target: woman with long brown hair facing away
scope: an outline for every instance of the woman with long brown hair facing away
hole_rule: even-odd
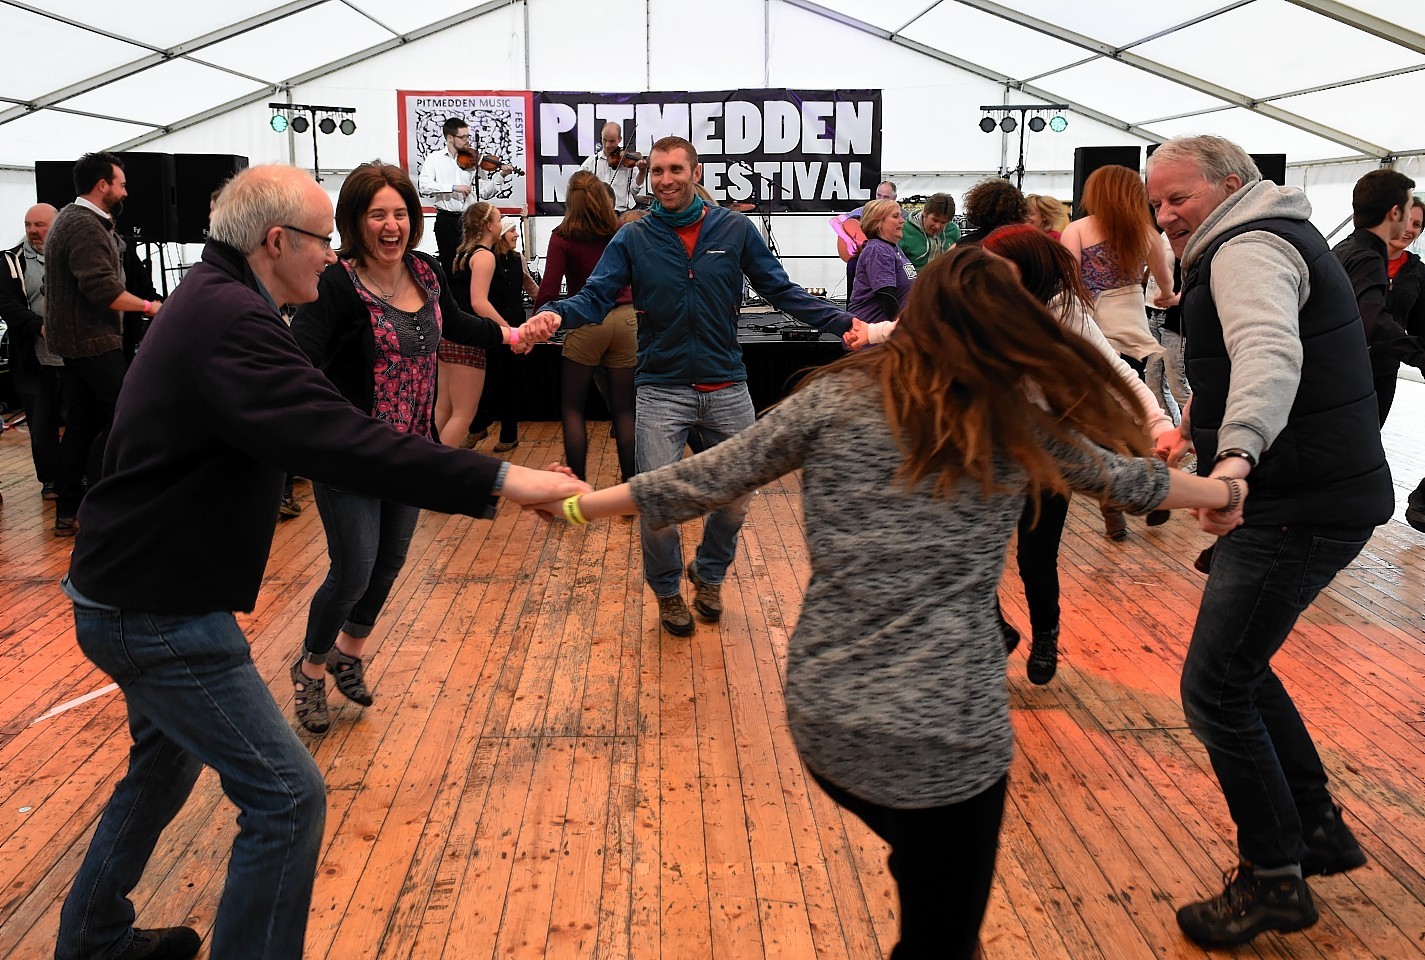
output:
[[[1091,296],[1093,321],[1118,352],[1141,375],[1148,359],[1164,351],[1149,329],[1143,290],[1145,264],[1161,292],[1154,305],[1165,308],[1176,303],[1171,254],[1158,240],[1143,180],[1136,170],[1112,164],[1094,171],[1085,183],[1081,206],[1086,215],[1064,229],[1061,241],[1079,262],[1084,285]],[[1114,540],[1126,539],[1127,530],[1121,511],[1104,510],[1105,535]]]
[[[625,288],[602,323],[585,325],[565,332],[561,373],[561,409],[565,464],[581,479],[585,479],[588,441],[585,408],[588,392],[596,371],[602,367],[608,376],[608,394],[622,478],[634,475],[635,398],[634,371],[637,360],[637,322],[630,289]],[[564,217],[552,233],[546,252],[545,267],[535,300],[535,311],[558,297],[561,281],[566,283],[565,295],[572,296],[581,290],[609,242],[620,226],[607,185],[592,173],[580,170],[569,179]]]
[[[576,525],[593,518],[641,512],[657,526],[694,518],[802,467],[803,508],[813,573],[788,651],[785,688],[789,725],[802,758],[823,789],[890,844],[889,867],[899,889],[901,930],[895,960],[973,958],[992,879],[1012,749],[1004,645],[994,608],[1006,550],[1027,494],[1084,490],[1139,512],[1158,505],[1223,509],[1225,522],[1239,521],[1244,485],[1172,471],[1159,461],[1132,456],[1145,449],[1122,382],[1095,348],[1071,334],[1021,286],[1007,263],[976,248],[956,249],[930,262],[914,285],[897,334],[880,349],[853,354],[806,377],[797,391],[750,427],[716,447],[612,488],[537,507]]]

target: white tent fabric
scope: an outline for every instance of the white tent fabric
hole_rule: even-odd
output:
[[[341,172],[368,158],[396,155],[395,89],[692,90],[744,87],[879,88],[884,91],[883,161],[904,193],[953,192],[1017,164],[1018,135],[984,134],[976,127],[985,103],[1065,102],[1071,105],[1067,132],[1032,134],[1026,145],[1025,191],[1069,196],[1075,146],[1141,144],[1185,133],[1218,132],[1254,152],[1287,153],[1290,181],[1309,190],[1319,226],[1328,234],[1349,215],[1349,187],[1364,172],[1385,162],[1421,178],[1425,128],[1412,121],[1411,105],[1425,102],[1425,4],[1368,0],[1185,0],[1168,5],[1112,0],[1070,5],[1054,0],[724,0],[710,9],[671,0],[522,0],[383,2],[372,0],[227,0],[219,5],[157,0],[118,5],[98,0],[0,1],[0,29],[8,41],[0,66],[0,238],[8,226],[18,237],[23,211],[34,200],[33,163],[105,148],[244,154],[254,162],[285,161],[311,167],[311,139],[271,132],[267,102],[281,100],[354,106],[357,134],[321,138],[320,157],[328,188],[339,187]],[[784,255],[813,257],[826,253],[824,231],[814,218],[786,217],[777,226]],[[834,287],[834,266],[796,271],[805,282]]]

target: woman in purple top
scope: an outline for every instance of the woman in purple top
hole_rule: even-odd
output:
[[[634,375],[637,358],[637,321],[629,288],[618,295],[615,306],[599,324],[586,324],[564,333],[561,379],[561,404],[565,462],[581,480],[586,476],[587,444],[586,399],[596,371],[602,368],[608,376],[608,396],[622,477],[626,480],[634,475],[635,398]],[[592,173],[580,170],[569,179],[565,217],[553,231],[546,253],[545,269],[535,300],[535,311],[558,297],[561,280],[565,282],[567,296],[580,292],[619,225],[608,186]]]
[[[894,200],[875,200],[865,206],[861,219],[861,227],[867,238],[854,260],[855,279],[852,296],[848,304],[848,312],[868,323],[896,319],[905,303],[916,275],[916,268],[898,246],[905,225],[900,205]]]

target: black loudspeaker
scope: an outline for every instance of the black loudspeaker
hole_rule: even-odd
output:
[[[166,243],[178,240],[177,195],[174,158],[171,154],[131,152],[117,154],[123,162],[128,194],[117,222],[118,232],[140,243]]]
[[[1077,147],[1074,153],[1073,216],[1076,220],[1083,215],[1081,202],[1085,183],[1091,174],[1099,168],[1112,165],[1120,165],[1138,172],[1141,168],[1141,148],[1137,146],[1114,146],[1110,147]]]
[[[1257,165],[1264,179],[1271,181],[1280,186],[1285,186],[1286,172],[1286,155],[1282,153],[1265,154],[1259,153],[1252,153],[1251,157]]]
[[[49,203],[57,209],[61,209],[75,199],[75,192],[73,184],[73,169],[75,161],[42,161],[35,161],[36,195],[36,203]]]
[[[201,243],[206,242],[211,195],[215,190],[250,164],[246,156],[219,154],[174,154],[177,194],[177,234],[174,239],[183,243]]]

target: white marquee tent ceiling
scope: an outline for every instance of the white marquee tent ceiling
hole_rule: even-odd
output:
[[[1425,137],[1409,106],[1425,102],[1425,3],[1414,0],[1180,0],[1174,3],[1110,0],[1073,4],[1048,0],[762,0],[755,7],[791,8],[997,83],[1011,103],[1037,99],[1071,103],[1075,112],[1148,141],[1209,128],[1243,142],[1271,143],[1297,164],[1342,158],[1382,159],[1425,154]],[[425,0],[393,3],[386,0],[226,0],[222,3],[90,0],[0,1],[0,27],[8,41],[0,66],[0,167],[25,168],[38,158],[74,153],[74,144],[132,148],[229,113],[505,8],[555,5],[568,0]],[[624,0],[618,10],[643,9],[650,25],[658,8],[685,0]],[[775,65],[780,42],[768,32],[766,62]],[[766,85],[767,77],[748,76],[742,86]],[[845,73],[851,86],[861,80],[853,63]],[[410,86],[411,77],[399,77],[390,87]],[[598,88],[596,74],[583,88]]]

